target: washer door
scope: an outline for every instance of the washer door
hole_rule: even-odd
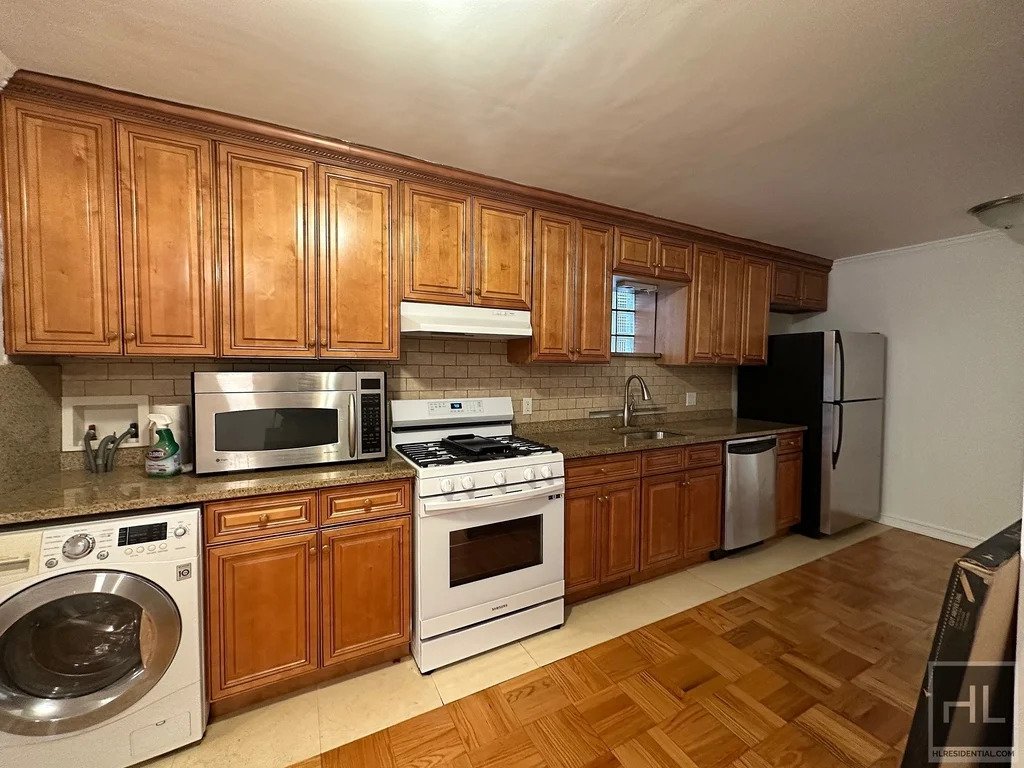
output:
[[[0,605],[0,730],[17,735],[55,735],[86,729],[114,717],[136,703],[160,680],[172,662],[181,639],[181,618],[174,603],[164,590],[140,576],[114,571],[84,571],[57,576],[21,591]]]

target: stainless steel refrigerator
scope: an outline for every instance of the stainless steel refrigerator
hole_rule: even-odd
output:
[[[877,520],[880,515],[884,414],[886,339],[880,333],[818,332],[769,336],[767,366],[739,368],[738,380],[738,416],[806,425],[803,460],[802,516],[798,530],[809,535],[831,534],[866,520]]]

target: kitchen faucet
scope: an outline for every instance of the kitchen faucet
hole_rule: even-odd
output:
[[[644,401],[649,401],[651,398],[650,392],[643,378],[637,374],[633,374],[626,379],[624,393],[623,418],[623,427],[629,427],[631,418],[635,408],[635,400],[630,394],[630,385],[635,378],[640,384],[642,397]]]

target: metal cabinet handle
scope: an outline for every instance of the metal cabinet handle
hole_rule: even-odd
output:
[[[316,340],[315,339],[308,341],[308,348],[312,350],[316,348],[317,344]]]
[[[372,509],[372,499],[368,498],[367,498],[365,499],[364,500],[364,507],[368,510]]]
[[[478,286],[475,290],[475,295],[477,296],[481,296],[482,294],[482,289],[479,287]]]
[[[113,341],[117,339],[118,337],[118,333],[116,332],[108,332],[106,336],[106,340],[109,341]]]
[[[135,332],[129,331],[124,336],[125,340],[130,341],[135,340],[136,336]]]
[[[315,545],[310,545],[309,552],[310,555],[315,555],[316,553],[316,549]]]
[[[349,448],[350,458],[356,458],[356,406],[355,393],[349,395],[348,426]]]
[[[269,514],[264,513],[259,516],[258,521],[260,525],[266,525],[269,521]]]
[[[326,544],[322,546],[322,550],[325,554],[326,553],[329,551],[329,545]]]

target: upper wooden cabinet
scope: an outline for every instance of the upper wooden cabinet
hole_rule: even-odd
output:
[[[315,163],[296,156],[221,144],[218,157],[221,227],[222,323],[222,355],[231,356],[315,357],[316,353],[316,268],[314,226]]]
[[[613,231],[610,226],[538,210],[534,215],[534,277],[535,291],[532,314],[533,335],[531,339],[517,339],[508,343],[508,360],[517,363],[540,361],[557,362],[607,362],[610,358],[611,269],[614,246]]]
[[[212,194],[212,142],[201,137],[123,122],[118,127],[119,179],[124,318],[124,349],[128,355],[215,355],[216,349],[214,316],[215,296],[214,276],[215,234]]]
[[[397,359],[399,355],[399,333],[397,290],[396,247],[398,184],[395,179],[359,173],[338,167],[320,166],[318,180],[320,245],[319,294],[319,357]]]
[[[474,304],[488,307],[518,309],[529,309],[531,304],[532,269],[531,265],[532,245],[531,240],[532,212],[529,208],[512,204],[479,198],[472,200],[473,218],[473,258]]]
[[[614,271],[618,273],[645,276],[654,276],[656,271],[656,257],[657,253],[655,239],[653,235],[615,228],[615,252]]]
[[[828,271],[776,262],[773,269],[771,296],[771,310],[793,313],[798,312],[823,311],[827,309]]]
[[[3,100],[3,155],[5,162],[5,216],[7,251],[5,318],[7,352],[14,354],[116,354],[122,352],[120,294],[118,259],[118,230],[113,119],[7,98]]]
[[[614,271],[619,274],[653,277],[665,280],[689,282],[692,276],[693,244],[682,241],[629,230],[615,228],[615,252]]]
[[[403,296],[404,300],[453,304],[470,304],[472,300],[469,271],[471,266],[469,258],[470,196],[440,188],[404,182],[402,186],[403,254]]]
[[[769,293],[769,265],[766,261],[698,245],[694,261],[694,279],[689,291],[687,311],[686,362],[693,363],[733,365],[766,363],[767,316]]]

